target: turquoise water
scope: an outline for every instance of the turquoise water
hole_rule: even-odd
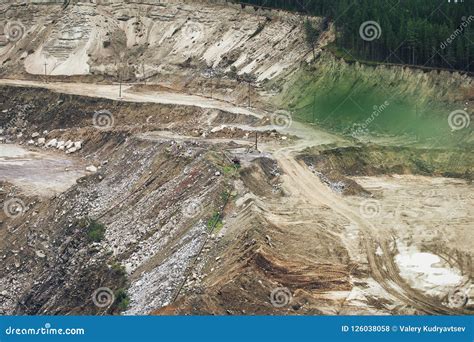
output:
[[[467,125],[468,115],[461,102],[447,103],[439,100],[437,93],[445,91],[442,84],[438,89],[422,84],[418,85],[408,78],[398,77],[389,71],[375,72],[370,68],[360,70],[352,66],[346,66],[342,68],[325,68],[316,66],[316,70],[309,72],[301,72],[293,83],[286,89],[281,100],[293,113],[296,119],[313,123],[336,132],[357,137],[375,136],[404,137],[409,141],[436,147],[461,147],[472,146],[472,128],[474,123]],[[449,118],[453,111],[457,111],[458,125],[454,130]]]

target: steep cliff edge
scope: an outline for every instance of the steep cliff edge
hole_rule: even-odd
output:
[[[136,3],[130,2],[112,1],[93,3],[73,3],[65,9],[59,5],[47,5],[30,4],[23,6],[3,5],[2,15],[8,29],[18,28],[14,41],[8,43],[8,32],[5,32],[4,45],[0,50],[0,62],[6,75],[14,72],[41,75],[79,75],[98,74],[115,78],[156,80],[158,75],[191,77],[207,68],[223,73],[252,74],[259,80],[274,78],[295,67],[309,52],[304,46],[300,15],[274,12],[264,13],[248,13],[235,6],[227,5],[214,5],[196,2],[154,1]]]

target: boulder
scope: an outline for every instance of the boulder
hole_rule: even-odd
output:
[[[86,171],[91,172],[97,172],[97,167],[96,167],[92,165],[86,167]]]
[[[82,141],[76,141],[78,142],[74,142],[74,147],[78,150],[80,150],[82,147]]]
[[[40,250],[37,250],[35,253],[37,257],[41,258],[45,258],[46,256],[44,252]]]
[[[51,139],[46,145],[46,147],[56,147],[58,141],[56,140],[58,139]]]

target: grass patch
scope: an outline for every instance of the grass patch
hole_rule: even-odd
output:
[[[418,172],[419,173],[431,175],[435,169],[431,166],[426,162],[420,159],[414,159],[412,161],[416,168]]]
[[[207,227],[210,232],[214,231],[215,232],[219,232],[221,228],[222,230],[223,224],[220,213],[218,212],[214,212],[212,216],[208,221],[207,223]]]
[[[85,217],[80,219],[76,222],[74,226],[81,230],[86,230],[87,239],[91,242],[99,242],[103,240],[105,236],[105,226],[100,222],[89,217]]]
[[[126,271],[124,266],[119,263],[116,262],[111,265],[111,269],[115,272],[121,276],[126,276]]]
[[[225,190],[221,192],[221,197],[222,201],[226,202],[228,199],[229,197],[230,199],[230,195],[229,191]]]
[[[234,174],[236,170],[235,167],[228,165],[227,165],[223,167],[223,170],[222,168],[224,174],[226,175],[230,174]]]
[[[87,235],[89,240],[93,242],[99,242],[103,240],[105,236],[105,226],[97,221],[93,220],[90,224],[88,228]]]
[[[103,240],[105,236],[105,232],[106,228],[103,224],[96,220],[86,217],[82,218],[76,222],[76,226],[80,229],[82,230],[82,229],[86,230],[87,237],[89,241],[94,242],[99,242]]]
[[[308,164],[314,165],[317,169],[327,173],[330,170],[340,170],[344,175],[351,176],[393,174],[415,174],[450,177],[455,178],[472,179],[472,165],[474,165],[474,156],[471,151],[459,151],[406,147],[397,147],[386,146],[369,145],[365,146],[343,147],[331,149],[325,149],[315,148],[307,150],[301,157]]]

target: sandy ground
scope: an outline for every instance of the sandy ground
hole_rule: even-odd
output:
[[[49,197],[66,190],[74,184],[78,178],[86,174],[84,166],[73,160],[57,153],[45,152],[32,152],[18,145],[1,144],[0,147],[0,181],[5,181],[13,184],[19,187],[27,194],[33,196]]]
[[[370,200],[362,200],[352,197],[346,202],[367,216],[367,220],[371,222],[378,236],[385,239],[396,252],[394,258],[402,276],[412,287],[430,295],[441,297],[453,289],[469,283],[470,273],[463,263],[459,254],[470,255],[474,241],[472,233],[472,218],[470,211],[474,205],[474,186],[463,180],[408,175],[404,176],[356,177],[356,181],[374,194],[375,198]],[[369,212],[369,206],[376,209]]]

